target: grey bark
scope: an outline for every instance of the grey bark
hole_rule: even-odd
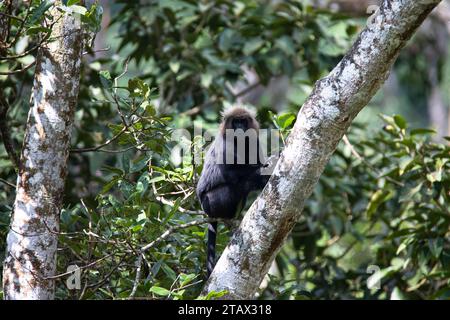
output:
[[[57,22],[54,26],[52,35],[55,40],[40,48],[38,54],[31,103],[20,161],[13,215],[7,239],[7,246],[3,274],[4,299],[52,299],[54,295],[54,281],[51,277],[55,276],[56,262],[57,236],[59,229],[59,218],[62,202],[69,150],[70,136],[79,88],[79,82],[82,48],[82,31],[79,19],[60,12],[55,7],[51,12]]]
[[[253,297],[276,255],[295,224],[336,146],[343,136],[357,114],[371,99],[387,78],[391,67],[401,50],[416,30],[440,0],[385,0],[366,28],[361,33],[351,49],[329,75],[317,82],[312,93],[303,106],[270,180],[261,194],[250,208],[222,255],[204,288],[203,293],[226,290],[225,299],[248,299]]]

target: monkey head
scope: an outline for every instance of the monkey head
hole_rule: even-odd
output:
[[[243,107],[234,107],[230,108],[223,112],[223,119],[220,127],[220,131],[224,136],[227,130],[236,130],[240,129],[244,131],[244,132],[250,129],[254,129],[258,132],[259,128],[259,124],[256,118],[255,113]]]

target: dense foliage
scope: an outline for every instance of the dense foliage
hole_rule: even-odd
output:
[[[256,105],[262,126],[279,129],[283,141],[293,123],[296,113],[315,81],[331,69],[349,46],[360,26],[354,20],[309,6],[307,1],[209,1],[163,0],[159,1],[116,1],[110,6],[111,24],[103,40],[109,49],[104,55],[95,55],[90,35],[100,28],[101,7],[96,4],[84,8],[76,1],[65,1],[61,8],[82,16],[88,35],[73,141],[61,228],[58,262],[57,298],[89,299],[138,297],[184,299],[198,297],[205,278],[205,218],[195,197],[195,186],[202,165],[194,160],[208,141],[193,128],[214,129],[219,118],[219,110],[243,97],[261,84],[266,85],[282,76],[288,78],[287,103],[275,108],[263,97]],[[405,120],[397,115],[393,117],[383,116],[384,128],[369,132],[364,125],[355,125],[330,162],[294,231],[278,257],[258,296],[265,299],[325,299],[449,298],[450,293],[450,214],[448,206],[450,198],[449,144],[431,142],[431,130],[408,128]],[[15,73],[7,72],[24,68],[35,60],[37,47],[51,40],[51,30],[50,1],[30,1],[30,8],[17,8],[11,13],[21,19],[11,19],[10,46],[0,55],[14,58],[0,60],[2,98],[9,106],[7,122],[16,151],[23,138],[33,74],[32,68]],[[15,190],[3,182],[0,186],[0,260],[4,258],[5,241]],[[0,175],[3,180],[14,183],[16,170],[3,145],[0,149]],[[67,267],[71,265],[81,266],[81,288],[73,291],[67,287]],[[229,238],[229,227],[221,226],[217,250],[222,251]],[[185,150],[178,157],[172,152],[178,148]],[[248,82],[250,72],[257,81]],[[372,288],[366,287],[369,277]]]
[[[354,127],[350,134],[350,142],[342,143],[330,162],[292,235],[292,241],[288,243],[277,259],[278,270],[272,279],[280,286],[269,286],[265,293],[269,298],[273,295],[280,297],[347,299],[361,298],[380,299],[425,299],[448,298],[450,292],[449,279],[450,248],[449,243],[450,217],[449,213],[450,181],[449,171],[450,146],[443,144],[437,144],[428,140],[432,130],[420,129],[407,129],[406,121],[398,115],[393,118],[382,116],[386,124],[384,129],[361,140],[364,128]]]

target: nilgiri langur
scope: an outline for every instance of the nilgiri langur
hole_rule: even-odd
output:
[[[259,124],[252,112],[242,107],[233,107],[223,113],[223,118],[216,136],[206,155],[202,172],[197,187],[197,195],[204,211],[210,218],[232,219],[242,210],[245,205],[249,193],[256,190],[261,190],[267,182],[270,176],[262,174],[262,169],[265,165],[263,157],[260,155],[261,149],[259,138]],[[213,222],[208,225],[207,256],[207,273],[209,278],[215,264],[215,251],[217,227],[217,222]]]

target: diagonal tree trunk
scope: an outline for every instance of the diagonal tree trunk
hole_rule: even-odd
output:
[[[306,201],[312,192],[330,157],[356,115],[371,99],[387,78],[391,67],[401,50],[419,26],[440,0],[385,0],[370,23],[361,33],[353,46],[343,59],[329,75],[317,83],[312,93],[299,112],[297,121],[268,184],[249,210],[226,248],[204,288],[204,292],[228,290],[227,299],[248,299],[253,297],[274,258],[299,217]]]
[[[52,299],[54,295],[54,280],[48,278],[55,276],[56,262],[57,236],[59,229],[59,218],[62,202],[69,150],[70,136],[79,88],[79,83],[82,48],[82,33],[80,20],[59,11],[55,7],[50,11],[55,20],[52,36],[55,40],[40,48],[38,54],[30,108],[20,162],[13,216],[7,239],[7,248],[3,274],[4,299]]]

